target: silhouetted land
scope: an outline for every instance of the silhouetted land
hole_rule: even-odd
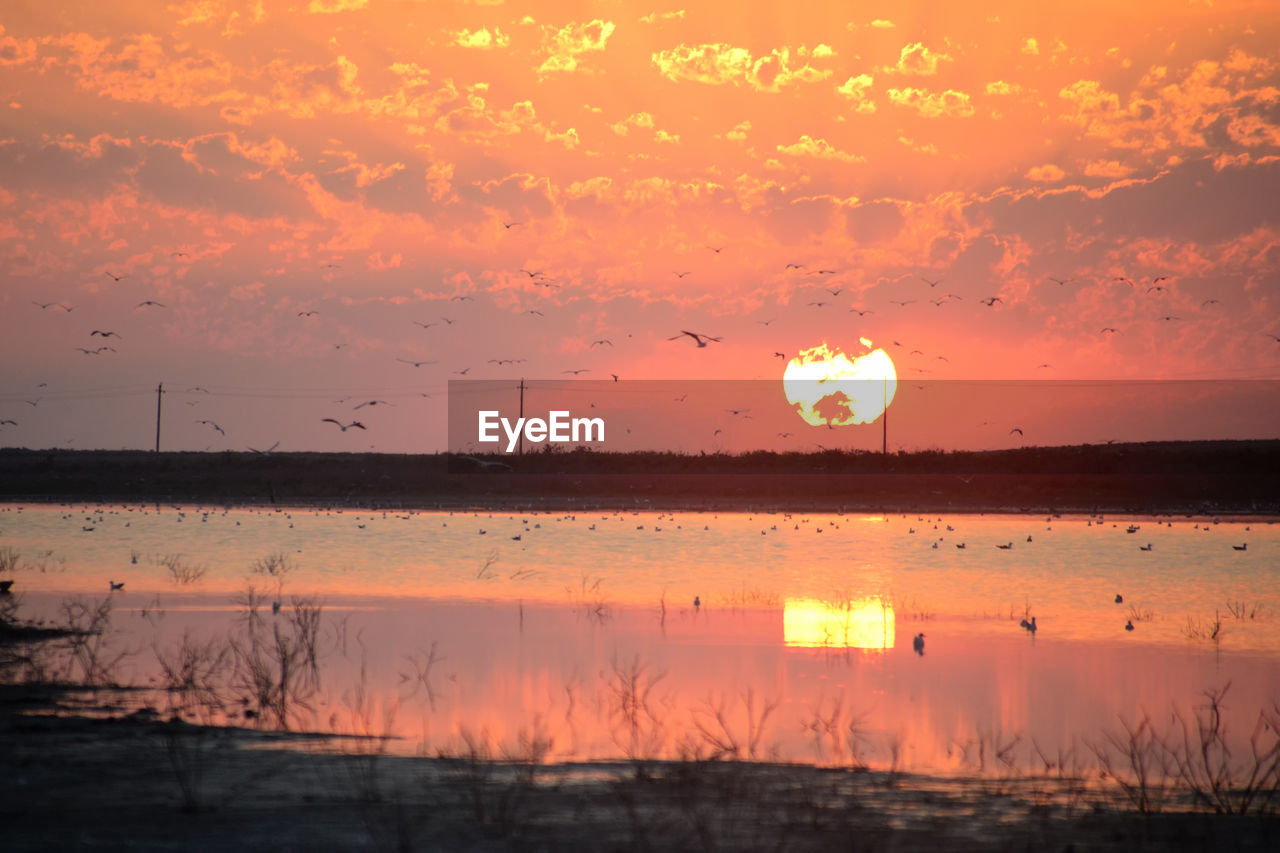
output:
[[[663,453],[538,452],[518,457],[331,453],[155,453],[139,451],[0,450],[0,500],[153,501],[250,504],[329,504],[408,507],[515,506],[568,509],[586,507],[901,510],[978,510],[1184,512],[1275,514],[1280,508],[1280,440],[1171,442],[1026,448],[983,452],[850,453],[846,452],[690,455]]]

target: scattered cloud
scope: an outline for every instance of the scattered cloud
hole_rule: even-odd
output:
[[[1020,84],[1006,82],[1002,80],[997,80],[986,84],[985,90],[986,94],[999,96],[1016,94],[1021,92],[1022,88]]]
[[[789,145],[776,145],[777,152],[800,157],[810,157],[827,160],[833,160],[848,163],[856,163],[865,162],[865,157],[840,151],[824,139],[801,135],[798,141]]]
[[[641,23],[651,24],[657,21],[665,21],[683,19],[686,14],[685,10],[680,10],[657,13],[652,13],[639,19]]]
[[[483,27],[477,30],[461,29],[452,34],[454,43],[461,47],[479,49],[488,49],[506,47],[510,42],[510,37],[499,29],[495,27],[492,31]]]
[[[1028,170],[1025,177],[1032,181],[1041,182],[1054,182],[1061,181],[1065,176],[1065,172],[1059,167],[1053,164],[1047,164],[1034,167]]]
[[[324,14],[332,14],[363,9],[368,5],[368,0],[310,0],[308,10],[313,13]]]
[[[888,94],[890,101],[898,105],[915,109],[924,118],[950,117],[968,117],[974,114],[969,94],[949,89],[942,92],[934,92],[913,88],[889,89]]]
[[[904,74],[925,76],[937,74],[939,62],[949,61],[952,59],[949,55],[932,51],[921,43],[917,42],[904,46],[901,50],[899,58],[895,65],[885,67],[884,71]]]
[[[580,58],[585,54],[604,52],[609,38],[615,30],[614,23],[598,19],[584,23],[570,23],[558,29],[554,27],[544,27],[543,46],[548,55],[538,69],[539,74],[576,71],[579,67]]]
[[[874,113],[876,109],[875,103],[871,100],[870,91],[873,81],[872,75],[862,74],[856,77],[850,77],[844,83],[837,87],[836,91],[847,100],[855,113],[866,114]]]
[[[748,50],[723,43],[682,45],[652,54],[651,60],[658,68],[661,75],[673,81],[693,81],[716,85],[746,85],[758,91],[777,92],[790,85],[816,82],[829,78],[833,72],[829,69],[817,69],[805,60],[810,51],[801,47],[794,60],[790,48],[775,48],[769,54],[755,57]]]

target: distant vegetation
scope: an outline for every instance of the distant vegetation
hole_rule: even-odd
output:
[[[0,450],[0,500],[92,500],[193,501],[222,503],[459,506],[472,505],[625,506],[788,507],[794,508],[1102,510],[1276,513],[1280,501],[1280,440],[1033,447],[998,451],[924,451],[887,454],[832,450],[809,453],[686,454],[659,452],[606,453],[581,449],[568,452],[504,455],[285,453],[153,453],[142,451]]]

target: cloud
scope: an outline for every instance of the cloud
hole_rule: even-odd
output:
[[[639,19],[641,23],[645,23],[650,24],[656,21],[665,21],[679,19],[683,19],[687,13],[683,10],[658,13],[652,13]]]
[[[483,49],[499,48],[508,46],[510,42],[510,37],[499,29],[495,27],[493,31],[483,27],[477,30],[461,29],[452,34],[454,43],[464,48]]]
[[[362,9],[367,6],[369,0],[310,0],[308,10],[313,13],[322,14],[331,14]]]
[[[873,82],[872,75],[863,74],[856,77],[850,77],[844,83],[837,87],[836,91],[847,100],[855,113],[864,114],[875,113],[876,105],[870,98],[870,89]]]
[[[1214,149],[1236,145],[1248,148],[1265,145],[1276,146],[1280,131],[1274,119],[1276,105],[1280,102],[1280,91],[1272,84],[1274,69],[1269,62],[1234,50],[1225,63],[1207,59],[1196,62],[1176,80],[1165,66],[1150,67],[1124,102],[1118,94],[1104,89],[1098,80],[1082,79],[1063,87],[1058,93],[1069,109],[1062,117],[1082,128],[1086,137],[1102,140],[1111,147],[1138,150],[1149,156],[1161,154],[1166,157],[1177,149]]]
[[[4,36],[5,28],[0,24],[0,66],[16,66],[25,64],[34,60],[37,55],[37,45],[33,39],[20,39],[10,36]]]
[[[939,93],[913,88],[889,89],[888,94],[890,101],[898,105],[914,108],[923,118],[947,117],[966,117],[974,115],[974,111],[968,94],[950,89]]]
[[[746,139],[747,133],[752,127],[750,120],[744,120],[736,125],[725,135],[727,139],[738,141],[742,141]]]
[[[776,146],[778,152],[788,155],[838,161],[848,163],[856,163],[865,162],[865,157],[840,151],[822,138],[815,138],[802,134],[798,141],[786,146],[780,145]]]
[[[905,74],[926,76],[936,74],[940,61],[951,61],[951,57],[947,54],[932,52],[920,42],[905,45],[901,50],[899,59],[895,66],[885,66],[885,71]]]
[[[1062,180],[1065,176],[1065,172],[1060,168],[1053,164],[1045,164],[1045,165],[1033,167],[1027,171],[1025,177],[1032,181],[1041,182],[1056,182]]]
[[[985,92],[989,95],[999,95],[999,96],[1016,94],[1022,91],[1022,85],[1014,83],[1012,84],[1001,80],[986,83]]]
[[[1039,48],[1037,40],[1031,37],[1025,39],[1020,52],[1027,55],[1039,55]]]
[[[875,19],[870,22],[869,27],[880,29],[891,29],[895,27],[895,25],[892,21],[885,19]]]
[[[658,68],[661,75],[673,81],[693,81],[716,85],[747,85],[758,91],[777,92],[791,84],[815,82],[829,78],[833,71],[816,69],[806,61],[796,67],[789,48],[775,48],[768,54],[756,58],[747,50],[722,43],[682,45],[652,54],[652,61]],[[803,60],[809,51],[802,46],[797,52],[799,60]]]
[[[612,129],[616,134],[626,136],[631,127],[650,129],[654,128],[654,121],[652,115],[647,112],[639,112],[631,115],[626,119],[612,125]]]
[[[1106,161],[1099,160],[1087,163],[1083,171],[1087,176],[1111,178],[1124,178],[1132,173],[1133,169],[1114,160]]]
[[[576,71],[579,66],[579,57],[585,54],[603,51],[615,28],[614,23],[598,19],[583,23],[571,23],[559,29],[544,26],[544,47],[548,55],[538,70],[539,74]]]

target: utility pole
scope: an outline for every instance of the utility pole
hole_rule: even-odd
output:
[[[519,417],[523,422],[523,409],[525,384],[522,377],[519,387],[520,394],[519,403]],[[523,436],[524,432],[522,427],[520,431],[518,441],[518,455],[523,455]]]
[[[883,401],[882,422],[882,455],[887,455],[887,375],[884,379]]]
[[[157,387],[156,431],[155,442],[155,451],[157,454],[160,450],[161,420],[161,413],[163,389],[163,383],[159,383]]]

